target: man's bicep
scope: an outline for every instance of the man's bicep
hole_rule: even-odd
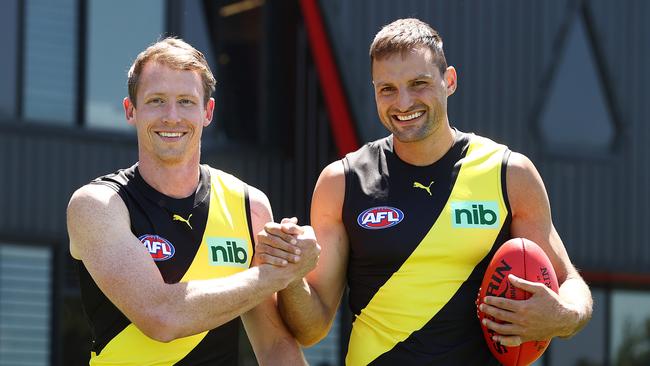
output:
[[[249,185],[249,193],[251,224],[253,232],[253,236],[262,230],[263,230],[265,224],[269,222],[273,221],[273,216],[270,202],[266,195],[260,190]]]
[[[113,235],[123,235],[122,232],[129,230],[129,221],[128,212],[123,202],[116,192],[106,186],[96,185],[86,185],[75,192],[70,200],[67,210],[67,224],[70,241],[70,248],[72,256],[81,260],[88,258],[91,254],[103,248],[97,245]]]
[[[317,267],[307,275],[308,282],[317,292],[321,300],[331,312],[335,312],[338,305],[345,286],[345,277],[349,251],[348,237],[342,219],[342,211],[345,189],[343,167],[342,162],[338,161],[329,165],[320,176],[315,188],[311,208],[311,223],[314,229],[321,251]]]
[[[545,252],[551,261],[561,283],[570,275],[576,272],[570,260],[565,247],[553,224],[548,196],[541,177],[531,161],[523,155],[513,153],[508,166],[507,175],[507,185],[508,195],[513,215],[510,234],[514,237],[524,237],[537,243]]]
[[[105,295],[133,321],[136,321],[140,313],[138,309],[146,304],[147,300],[153,300],[155,291],[158,285],[163,283],[161,275],[144,247],[130,230],[129,216],[125,205],[118,194],[106,187],[98,186],[86,186],[75,192],[68,207],[68,229],[73,255],[83,263],[95,282]]]

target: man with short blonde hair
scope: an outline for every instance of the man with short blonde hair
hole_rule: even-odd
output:
[[[301,262],[270,261],[262,264],[252,260],[256,234],[266,222],[273,220],[270,204],[265,194],[229,174],[200,163],[201,133],[212,121],[214,101],[210,96],[214,89],[215,81],[204,57],[199,51],[179,39],[164,39],[149,47],[139,55],[129,72],[129,97],[123,99],[126,121],[136,128],[139,158],[133,166],[98,178],[77,190],[70,200],[67,213],[71,255],[77,260],[81,284],[82,300],[94,336],[90,365],[237,365],[240,316],[260,365],[304,365],[305,361],[298,344],[286,328],[278,314],[273,294],[303,276],[314,267],[318,256],[318,248],[314,245],[293,256]]]

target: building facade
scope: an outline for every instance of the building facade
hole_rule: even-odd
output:
[[[417,17],[432,24],[443,36],[448,63],[455,66],[459,75],[459,89],[449,100],[450,121],[455,127],[495,139],[532,158],[544,178],[557,228],[572,259],[593,289],[595,317],[580,334],[569,340],[554,340],[539,365],[650,365],[650,245],[644,228],[650,220],[650,150],[649,146],[650,84],[650,4],[642,0],[467,1],[311,0],[137,0],[5,0],[0,7],[0,40],[6,49],[0,62],[0,197],[0,365],[87,365],[88,330],[80,307],[75,265],[68,252],[65,219],[67,201],[74,190],[95,177],[130,165],[137,160],[135,135],[124,119],[120,101],[126,94],[126,71],[139,51],[163,35],[177,35],[204,51],[217,77],[215,122],[204,133],[202,161],[235,174],[268,194],[276,217],[295,216],[307,223],[311,193],[320,169],[354,147],[387,134],[377,119],[368,60],[369,42],[382,25],[401,17]],[[305,351],[312,365],[341,365],[350,316],[343,306],[328,339]],[[249,351],[242,356],[241,365],[254,364]]]

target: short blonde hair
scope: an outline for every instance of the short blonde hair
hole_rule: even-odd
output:
[[[405,19],[399,19],[383,27],[376,35],[370,47],[369,53],[372,73],[372,66],[375,59],[383,59],[397,53],[404,54],[420,46],[428,47],[433,52],[434,60],[442,75],[447,70],[447,64],[443,49],[443,43],[442,38],[437,31],[426,23],[414,18],[407,18]]]
[[[144,67],[147,62],[157,62],[176,70],[180,70],[197,71],[202,79],[204,95],[204,105],[206,105],[215,89],[216,81],[211,71],[204,55],[199,51],[184,41],[173,37],[168,37],[154,43],[139,54],[128,71],[128,96],[135,107],[139,78]]]

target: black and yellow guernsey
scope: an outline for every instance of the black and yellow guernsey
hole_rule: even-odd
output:
[[[147,184],[140,175],[136,164],[132,167],[94,180],[91,184],[103,184],[115,189],[127,206],[130,216],[132,232],[149,251],[165,282],[174,283],[227,276],[249,268],[253,252],[249,203],[247,185],[231,175],[204,165],[200,165],[200,178],[198,188],[192,196],[182,199],[174,199],[160,193]],[[238,352],[239,317],[210,331],[164,343],[156,341],[146,336],[121,313],[99,289],[82,263],[78,261],[83,305],[91,326],[93,341],[90,365],[236,365]]]
[[[475,302],[485,269],[494,252],[509,236],[511,217],[506,195],[505,172],[509,151],[506,147],[481,137],[456,131],[456,139],[450,150],[436,163],[423,167],[413,166],[402,161],[394,154],[392,136],[368,144],[343,159],[346,186],[343,213],[343,221],[349,237],[350,248],[348,269],[349,303],[354,316],[346,360],[346,365],[499,365],[486,346],[477,317]]]

